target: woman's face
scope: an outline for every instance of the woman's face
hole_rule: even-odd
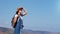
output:
[[[18,15],[20,15],[21,11],[22,10],[19,10]]]

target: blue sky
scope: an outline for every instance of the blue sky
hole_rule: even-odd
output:
[[[11,20],[15,13],[17,8],[23,6],[26,10],[27,8],[28,14],[22,18],[25,18],[23,19],[24,23],[24,27],[25,25],[24,29],[36,30],[43,31],[49,31],[56,32],[60,32],[60,0],[0,0],[0,27],[4,27],[11,28],[12,27],[11,24]]]

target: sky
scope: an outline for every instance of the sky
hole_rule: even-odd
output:
[[[23,23],[24,21],[23,25],[24,23],[24,29],[36,30],[41,31],[47,31],[56,32],[60,32],[60,0],[0,0],[0,27],[12,28],[11,24],[11,20],[15,13],[17,8],[22,6],[23,7],[28,11],[27,15],[23,17]]]

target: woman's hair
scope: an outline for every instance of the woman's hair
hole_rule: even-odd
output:
[[[22,7],[18,8],[17,9],[16,14],[18,14],[19,10],[22,10],[24,8]]]

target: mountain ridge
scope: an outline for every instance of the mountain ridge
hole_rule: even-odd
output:
[[[60,34],[60,32],[54,32],[42,31],[36,31],[25,29],[23,29],[22,34]],[[10,28],[0,27],[0,34],[13,34],[13,29]]]

